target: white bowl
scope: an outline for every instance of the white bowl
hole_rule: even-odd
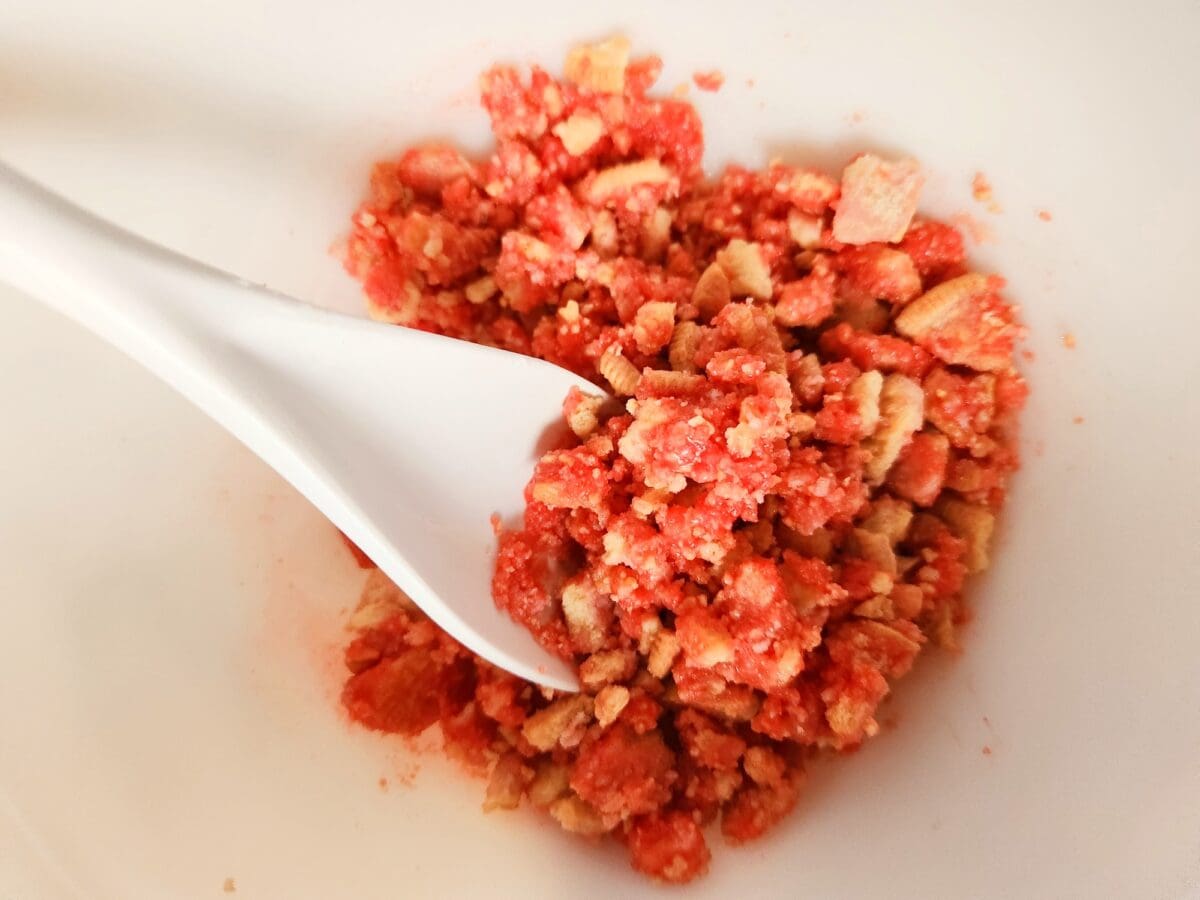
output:
[[[721,68],[727,83],[717,95],[692,93],[706,119],[710,167],[730,158],[758,165],[775,154],[835,166],[860,147],[915,153],[932,175],[923,206],[935,214],[968,213],[993,234],[972,255],[1007,276],[1031,326],[1026,451],[989,576],[972,590],[977,615],[960,658],[930,655],[896,691],[897,724],[854,756],[819,767],[796,815],[762,843],[717,853],[710,877],[686,889],[690,896],[1015,897],[1186,896],[1200,889],[1200,366],[1195,348],[1200,257],[1196,250],[1200,8],[1193,4],[824,4],[428,4],[413,12],[397,2],[143,4],[9,0],[0,11],[0,156],[120,223],[251,279],[346,309],[359,307],[357,289],[329,254],[364,186],[369,162],[419,137],[450,136],[482,150],[487,126],[472,97],[477,72],[494,60],[558,62],[570,43],[619,31],[666,59],[666,90],[699,69]],[[482,815],[481,790],[438,758],[349,726],[337,707],[339,625],[361,579],[327,524],[232,440],[133,364],[25,298],[3,291],[0,353],[0,896],[217,897],[229,877],[243,897],[657,895],[612,847],[596,848],[566,836],[531,812]],[[986,172],[1004,212],[991,214],[969,196],[973,173]]]

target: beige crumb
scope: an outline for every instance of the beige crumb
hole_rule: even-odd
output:
[[[687,82],[679,82],[672,90],[672,96],[678,99],[683,99],[687,97],[690,91],[690,84]]]
[[[1076,339],[1073,333],[1067,332],[1062,337],[1062,343],[1065,349],[1075,349],[1076,345]]]
[[[983,172],[976,172],[972,180],[972,195],[976,201],[983,203],[993,200],[993,188]]]
[[[228,893],[232,893],[236,892],[236,885],[234,877],[228,877],[224,879],[222,887],[223,892]]]
[[[995,199],[993,187],[984,172],[976,172],[972,180],[972,194],[975,200],[984,205],[988,212],[995,214],[1002,212],[1002,208]]]

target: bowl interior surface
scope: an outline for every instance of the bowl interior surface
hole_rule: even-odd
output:
[[[691,94],[705,118],[709,167],[779,158],[837,168],[861,148],[918,156],[929,174],[923,209],[969,223],[973,260],[1006,276],[1030,329],[1024,456],[988,574],[971,588],[976,616],[959,657],[930,653],[898,687],[889,711],[897,724],[852,757],[817,767],[797,814],[763,842],[734,851],[718,845],[711,874],[689,896],[1182,896],[1200,885],[1200,440],[1196,233],[1200,6],[1166,2],[1150,17],[1130,4],[789,4],[440,4],[211,2],[203,5],[9,1],[0,12],[0,157],[122,225],[250,279],[339,309],[359,309],[358,290],[330,254],[364,188],[370,162],[421,138],[450,137],[479,152],[489,145],[474,79],[492,61],[537,61],[556,69],[571,43],[619,32],[665,59],[664,91],[706,68],[726,74],[721,92]],[[0,598],[0,846],[0,894],[7,896],[208,897],[230,877],[250,897],[653,895],[616,849],[570,839],[532,813],[481,814],[482,785],[462,778],[437,756],[351,727],[338,710],[340,626],[362,580],[327,523],[259,461],[136,365],[27,298],[0,288]],[[983,171],[1004,211],[993,214],[971,199],[971,178]]]

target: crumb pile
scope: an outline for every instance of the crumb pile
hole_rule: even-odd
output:
[[[965,577],[986,567],[993,522],[1016,464],[1016,423],[1027,390],[1012,361],[1020,330],[999,278],[969,271],[958,231],[916,215],[922,178],[915,162],[859,155],[838,176],[775,162],[760,171],[731,166],[713,181],[702,176],[702,125],[690,103],[648,95],[662,65],[656,57],[630,60],[628,44],[619,38],[570,51],[563,78],[501,66],[484,73],[480,87],[497,142],[489,160],[471,161],[451,146],[421,146],[375,167],[370,197],[355,214],[347,261],[379,319],[542,357],[592,378],[613,397],[572,392],[562,409],[575,441],[542,457],[527,488],[524,528],[501,535],[493,586],[495,601],[550,649],[578,664],[583,691],[569,696],[543,690],[494,668],[443,634],[379,573],[373,573],[352,623],[344,701],[353,718],[372,728],[413,735],[439,724],[447,752],[489,777],[485,809],[539,806],[568,831],[622,841],[636,870],[681,883],[704,873],[711,858],[702,827],[719,818],[723,837],[736,844],[761,836],[795,807],[811,753],[850,750],[877,732],[876,707],[928,642],[954,647]]]

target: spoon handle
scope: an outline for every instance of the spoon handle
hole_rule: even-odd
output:
[[[212,372],[189,371],[208,362],[240,319],[261,316],[263,292],[232,276],[154,244],[89,213],[0,163],[0,278],[72,318],[133,357],[190,397],[200,380],[208,381]],[[281,297],[278,302],[296,305]]]

